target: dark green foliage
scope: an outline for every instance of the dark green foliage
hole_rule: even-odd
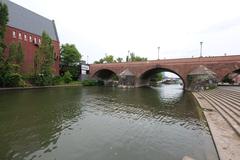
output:
[[[112,55],[106,55],[105,57],[100,59],[99,61],[95,61],[94,64],[98,64],[107,63],[116,63],[115,59],[114,61],[114,56]]]
[[[54,76],[52,81],[53,85],[59,85],[65,83],[63,81],[63,77],[59,76],[55,76],[55,78]]]
[[[0,87],[13,87],[22,86],[24,83],[21,75],[18,73],[19,69],[19,65],[13,64],[10,63],[6,60],[3,65],[4,66],[0,67]]]
[[[0,64],[3,59],[3,54],[4,50],[6,47],[4,43],[4,37],[6,29],[6,28],[8,21],[8,9],[7,5],[0,2]]]
[[[74,44],[70,44],[66,43],[68,44],[62,45],[61,50],[61,63],[66,66],[70,66],[77,65],[80,61],[82,56],[77,49]]]
[[[22,76],[18,73],[9,73],[11,74],[7,74],[5,77],[5,86],[8,87],[22,87],[24,86],[24,82]]]
[[[22,65],[24,59],[24,55],[23,50],[21,44],[22,43],[14,44],[16,43],[12,43],[9,47],[9,54],[8,61],[10,61],[10,62],[15,64]]]
[[[151,79],[151,81],[161,81],[163,78],[163,74],[162,73],[158,73],[154,75]]]
[[[119,57],[115,60],[119,63],[123,62],[123,58]]]
[[[52,40],[46,32],[43,32],[42,35],[42,42],[37,51],[35,56],[34,63],[35,75],[42,74],[45,76],[49,77],[53,72],[52,67],[54,63],[54,49],[52,44]]]
[[[46,32],[43,32],[42,35],[42,42],[41,44],[36,52],[35,58],[34,61],[34,68],[35,72],[34,76],[35,76],[34,80],[34,84],[40,86],[52,85],[53,75],[53,71],[52,67],[54,63],[54,49],[52,44],[52,40]]]
[[[39,75],[34,75],[33,82],[34,85],[39,86],[48,86],[53,84],[53,79],[52,75],[48,75],[38,74]]]
[[[66,72],[65,73],[63,77],[64,82],[66,83],[70,83],[72,80],[72,76],[70,72],[68,71]]]
[[[231,84],[235,82],[230,78],[229,79],[229,75],[227,75],[223,78],[222,82]]]
[[[93,80],[83,80],[82,83],[83,86],[96,86],[97,85],[97,81]]]
[[[82,56],[79,52],[75,46],[76,45],[70,44],[64,44],[66,45],[62,45],[61,50],[61,72],[65,73],[65,72],[69,71],[71,73],[72,77],[73,80],[77,80],[79,76],[80,72],[80,61]]]
[[[130,53],[130,56],[129,61],[135,62],[138,61],[147,61],[147,58],[138,56],[137,57],[134,53]]]
[[[0,87],[14,87],[23,86],[24,84],[23,78],[19,72],[20,64],[22,63],[23,59],[23,52],[20,44],[16,45],[12,44],[9,49],[8,57],[6,56],[4,56],[4,51],[7,46],[5,45],[4,40],[5,33],[8,20],[8,9],[6,4],[0,3]]]
[[[68,71],[71,73],[73,81],[74,80],[78,80],[80,73],[80,65],[68,66],[61,65],[61,72],[64,73]]]

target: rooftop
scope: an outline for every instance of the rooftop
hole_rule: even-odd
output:
[[[44,31],[49,34],[50,37],[54,40],[59,41],[57,32],[55,24],[55,22],[44,17],[25,8],[8,0],[0,0],[0,2],[7,4],[8,8],[9,15],[9,19],[8,26],[23,30],[37,35],[41,36],[43,31]]]

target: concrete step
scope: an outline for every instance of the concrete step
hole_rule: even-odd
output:
[[[225,95],[223,96],[231,97],[240,102],[240,94],[238,93],[233,93],[230,91],[223,90],[217,89],[213,89],[215,90],[207,91],[208,92],[218,94]]]
[[[223,110],[235,121],[236,121],[236,122],[240,127],[240,120],[239,116],[238,116],[232,111],[228,105],[225,105],[222,103],[207,95],[205,96],[214,103]]]
[[[239,94],[240,92],[236,90],[229,90],[227,87],[226,89],[221,87],[219,87],[215,89],[217,89],[217,90],[225,92],[230,92],[234,94]]]
[[[240,103],[233,98],[231,97],[227,97],[223,95],[219,94],[212,93],[208,92],[205,93],[208,94],[218,99],[227,103],[235,108],[240,111]]]
[[[230,116],[229,112],[225,112],[227,111],[225,110],[218,105],[218,103],[217,103],[213,100],[205,95],[205,94],[201,92],[201,93],[199,92],[198,94],[202,97],[206,99],[208,102],[210,104],[219,112],[228,123],[238,135],[239,137],[240,135],[240,125],[236,122],[234,118],[231,117],[233,116]]]
[[[225,99],[218,96],[209,94],[210,93],[205,93],[206,95],[212,98],[223,106],[231,110],[238,118],[239,120],[240,118],[240,108],[239,110],[238,106],[234,106],[236,105],[230,102]]]
[[[240,106],[240,97],[239,99],[240,95],[240,94],[235,96],[230,95],[222,92],[216,92],[218,91],[213,92],[211,91],[207,91],[207,92],[215,95],[220,96],[224,98],[227,98],[229,101],[229,99],[235,103],[236,105]]]
[[[240,86],[232,88],[230,87],[218,87],[221,89],[233,91],[238,92],[240,92]]]

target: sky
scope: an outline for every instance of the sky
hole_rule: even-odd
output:
[[[61,0],[36,0],[32,1],[26,0],[11,0],[14,2],[39,14],[47,18],[55,20],[61,44],[69,43],[74,44],[87,62],[92,63],[96,60],[98,60],[106,55],[114,55],[114,57],[121,57],[125,60],[129,50],[139,56],[146,57],[150,60],[158,59],[158,47],[160,47],[160,59],[195,57],[200,56],[200,42],[203,41],[203,56],[218,56],[226,54],[229,55],[240,55],[240,12],[239,8],[240,4],[240,0],[69,0],[65,1]]]

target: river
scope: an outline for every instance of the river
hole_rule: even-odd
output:
[[[192,157],[197,160],[217,160],[218,158],[211,136],[210,132],[204,117],[191,94],[182,90],[180,85],[164,85],[157,88],[146,88],[124,89],[105,87],[71,87],[27,90],[11,91],[0,91],[0,159],[27,160],[131,160],[180,160],[185,156]]]

